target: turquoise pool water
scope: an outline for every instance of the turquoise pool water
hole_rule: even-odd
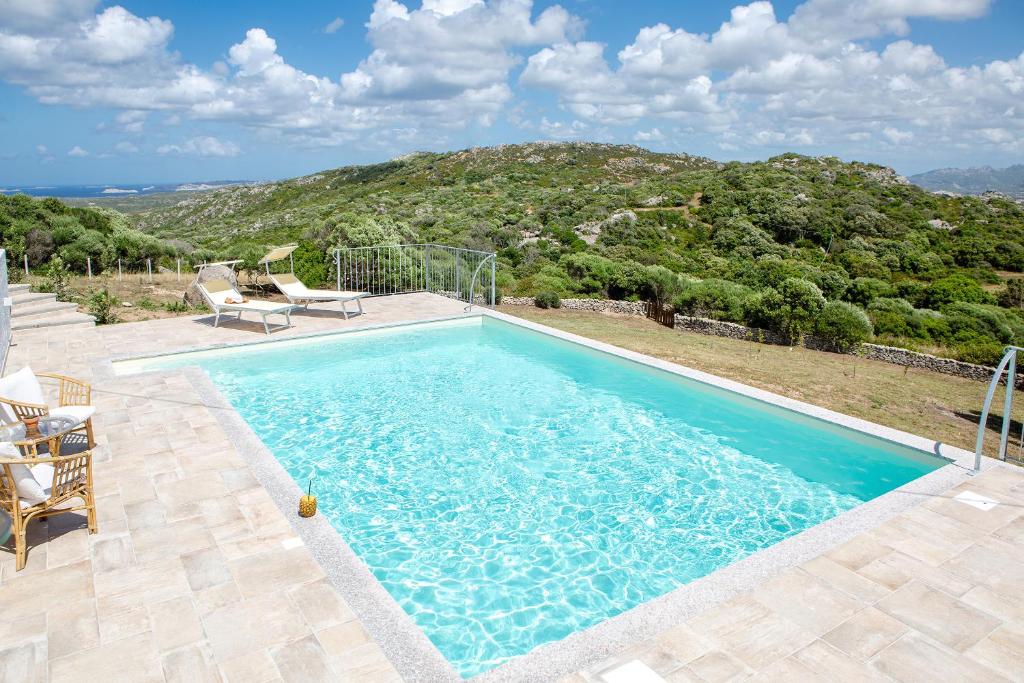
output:
[[[320,510],[401,606],[463,675],[473,675],[633,607],[817,524],[943,465],[944,460],[498,321],[486,319],[479,323],[405,328],[394,332],[336,337],[295,347],[270,345],[244,354],[204,354],[161,360],[160,366],[199,363],[302,488],[312,474]]]

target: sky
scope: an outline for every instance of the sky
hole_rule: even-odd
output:
[[[139,183],[286,178],[349,164],[381,161],[416,150],[440,151],[535,140],[577,140],[624,143],[727,160],[758,160],[789,151],[883,163],[907,174],[948,166],[1007,165],[1024,161],[1024,0],[818,0],[739,3],[620,0],[389,0],[334,2],[221,1],[104,3],[91,0],[0,0],[0,186]]]

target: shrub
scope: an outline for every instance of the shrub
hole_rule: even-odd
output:
[[[535,306],[543,309],[556,308],[556,309],[561,307],[561,300],[558,294],[552,291],[541,291],[534,298]]]
[[[677,297],[683,286],[680,276],[668,269],[661,266],[654,265],[646,267],[647,279],[643,294],[648,300],[660,307],[668,304]]]
[[[329,275],[326,254],[309,241],[300,241],[298,247],[292,254],[294,261],[295,276],[310,288],[317,288],[327,282]]]
[[[781,299],[781,305],[777,313],[778,324],[777,329],[785,334],[791,340],[798,340],[805,334],[813,329],[815,321],[825,305],[825,300],[819,288],[811,282],[797,278],[788,278],[780,285],[778,292]]]
[[[865,307],[872,301],[877,298],[886,297],[891,297],[895,292],[893,286],[888,283],[878,279],[870,277],[859,277],[854,279],[847,289],[845,293],[847,300]]]
[[[87,303],[88,310],[95,318],[97,324],[102,325],[115,323],[119,321],[116,314],[116,308],[118,304],[116,298],[111,295],[107,289],[103,289],[94,293],[89,299]]]
[[[1003,345],[997,342],[989,340],[983,340],[956,345],[952,348],[953,354],[957,359],[965,362],[992,366],[996,365],[1000,361],[1003,354]]]
[[[734,322],[743,322],[748,303],[754,295],[754,291],[746,286],[725,280],[712,278],[687,284],[680,295],[674,299],[673,304],[677,311],[700,317],[707,317]]]
[[[44,272],[44,281],[40,288],[42,291],[55,293],[59,300],[66,301],[70,299],[72,295],[69,282],[70,276],[70,272],[63,260],[59,256],[53,255]]]
[[[868,317],[862,309],[849,303],[838,301],[830,301],[825,304],[816,322],[816,334],[839,351],[847,351],[870,339],[873,334],[873,327]]]
[[[1024,278],[1016,278],[1008,281],[1006,288],[999,294],[998,299],[999,305],[1007,308],[1024,309]]]
[[[929,285],[925,294],[925,302],[928,307],[938,309],[948,304],[956,302],[979,303],[994,303],[991,296],[982,289],[978,282],[969,277],[957,274],[937,280]]]

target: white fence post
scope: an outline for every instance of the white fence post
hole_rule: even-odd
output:
[[[152,275],[152,268],[151,259],[147,259],[147,267],[148,273],[149,281],[151,284],[153,280]]]
[[[87,256],[87,267],[88,277],[91,281],[92,277],[91,258],[91,257]]]
[[[181,259],[177,257],[176,262],[177,281],[180,281],[181,269]]]
[[[24,270],[26,278],[29,274],[29,269],[28,258],[27,254],[24,254]]]
[[[121,259],[119,257],[118,260],[118,275],[119,281],[123,280],[123,276]]]

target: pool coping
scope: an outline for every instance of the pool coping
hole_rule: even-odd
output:
[[[190,347],[162,354],[137,354],[104,360],[104,371],[114,373],[113,362],[272,343],[322,337],[327,338],[384,328],[395,328],[468,318],[492,318],[692,380],[945,458],[950,463],[883,495],[667,593],[560,640],[540,646],[470,679],[475,682],[551,680],[597,664],[610,656],[653,637],[699,613],[755,587],[779,573],[821,555],[825,551],[970,478],[974,453],[713,375],[484,308],[478,308],[468,313],[368,326],[350,330],[319,332],[280,339]],[[184,373],[209,408],[216,409],[227,437],[246,458],[255,475],[324,570],[328,578],[350,604],[370,634],[406,681],[457,681],[464,680],[419,627],[383,587],[322,514],[305,520],[294,514],[301,489],[199,366],[145,372]],[[982,469],[1003,466],[997,461],[985,457]]]

